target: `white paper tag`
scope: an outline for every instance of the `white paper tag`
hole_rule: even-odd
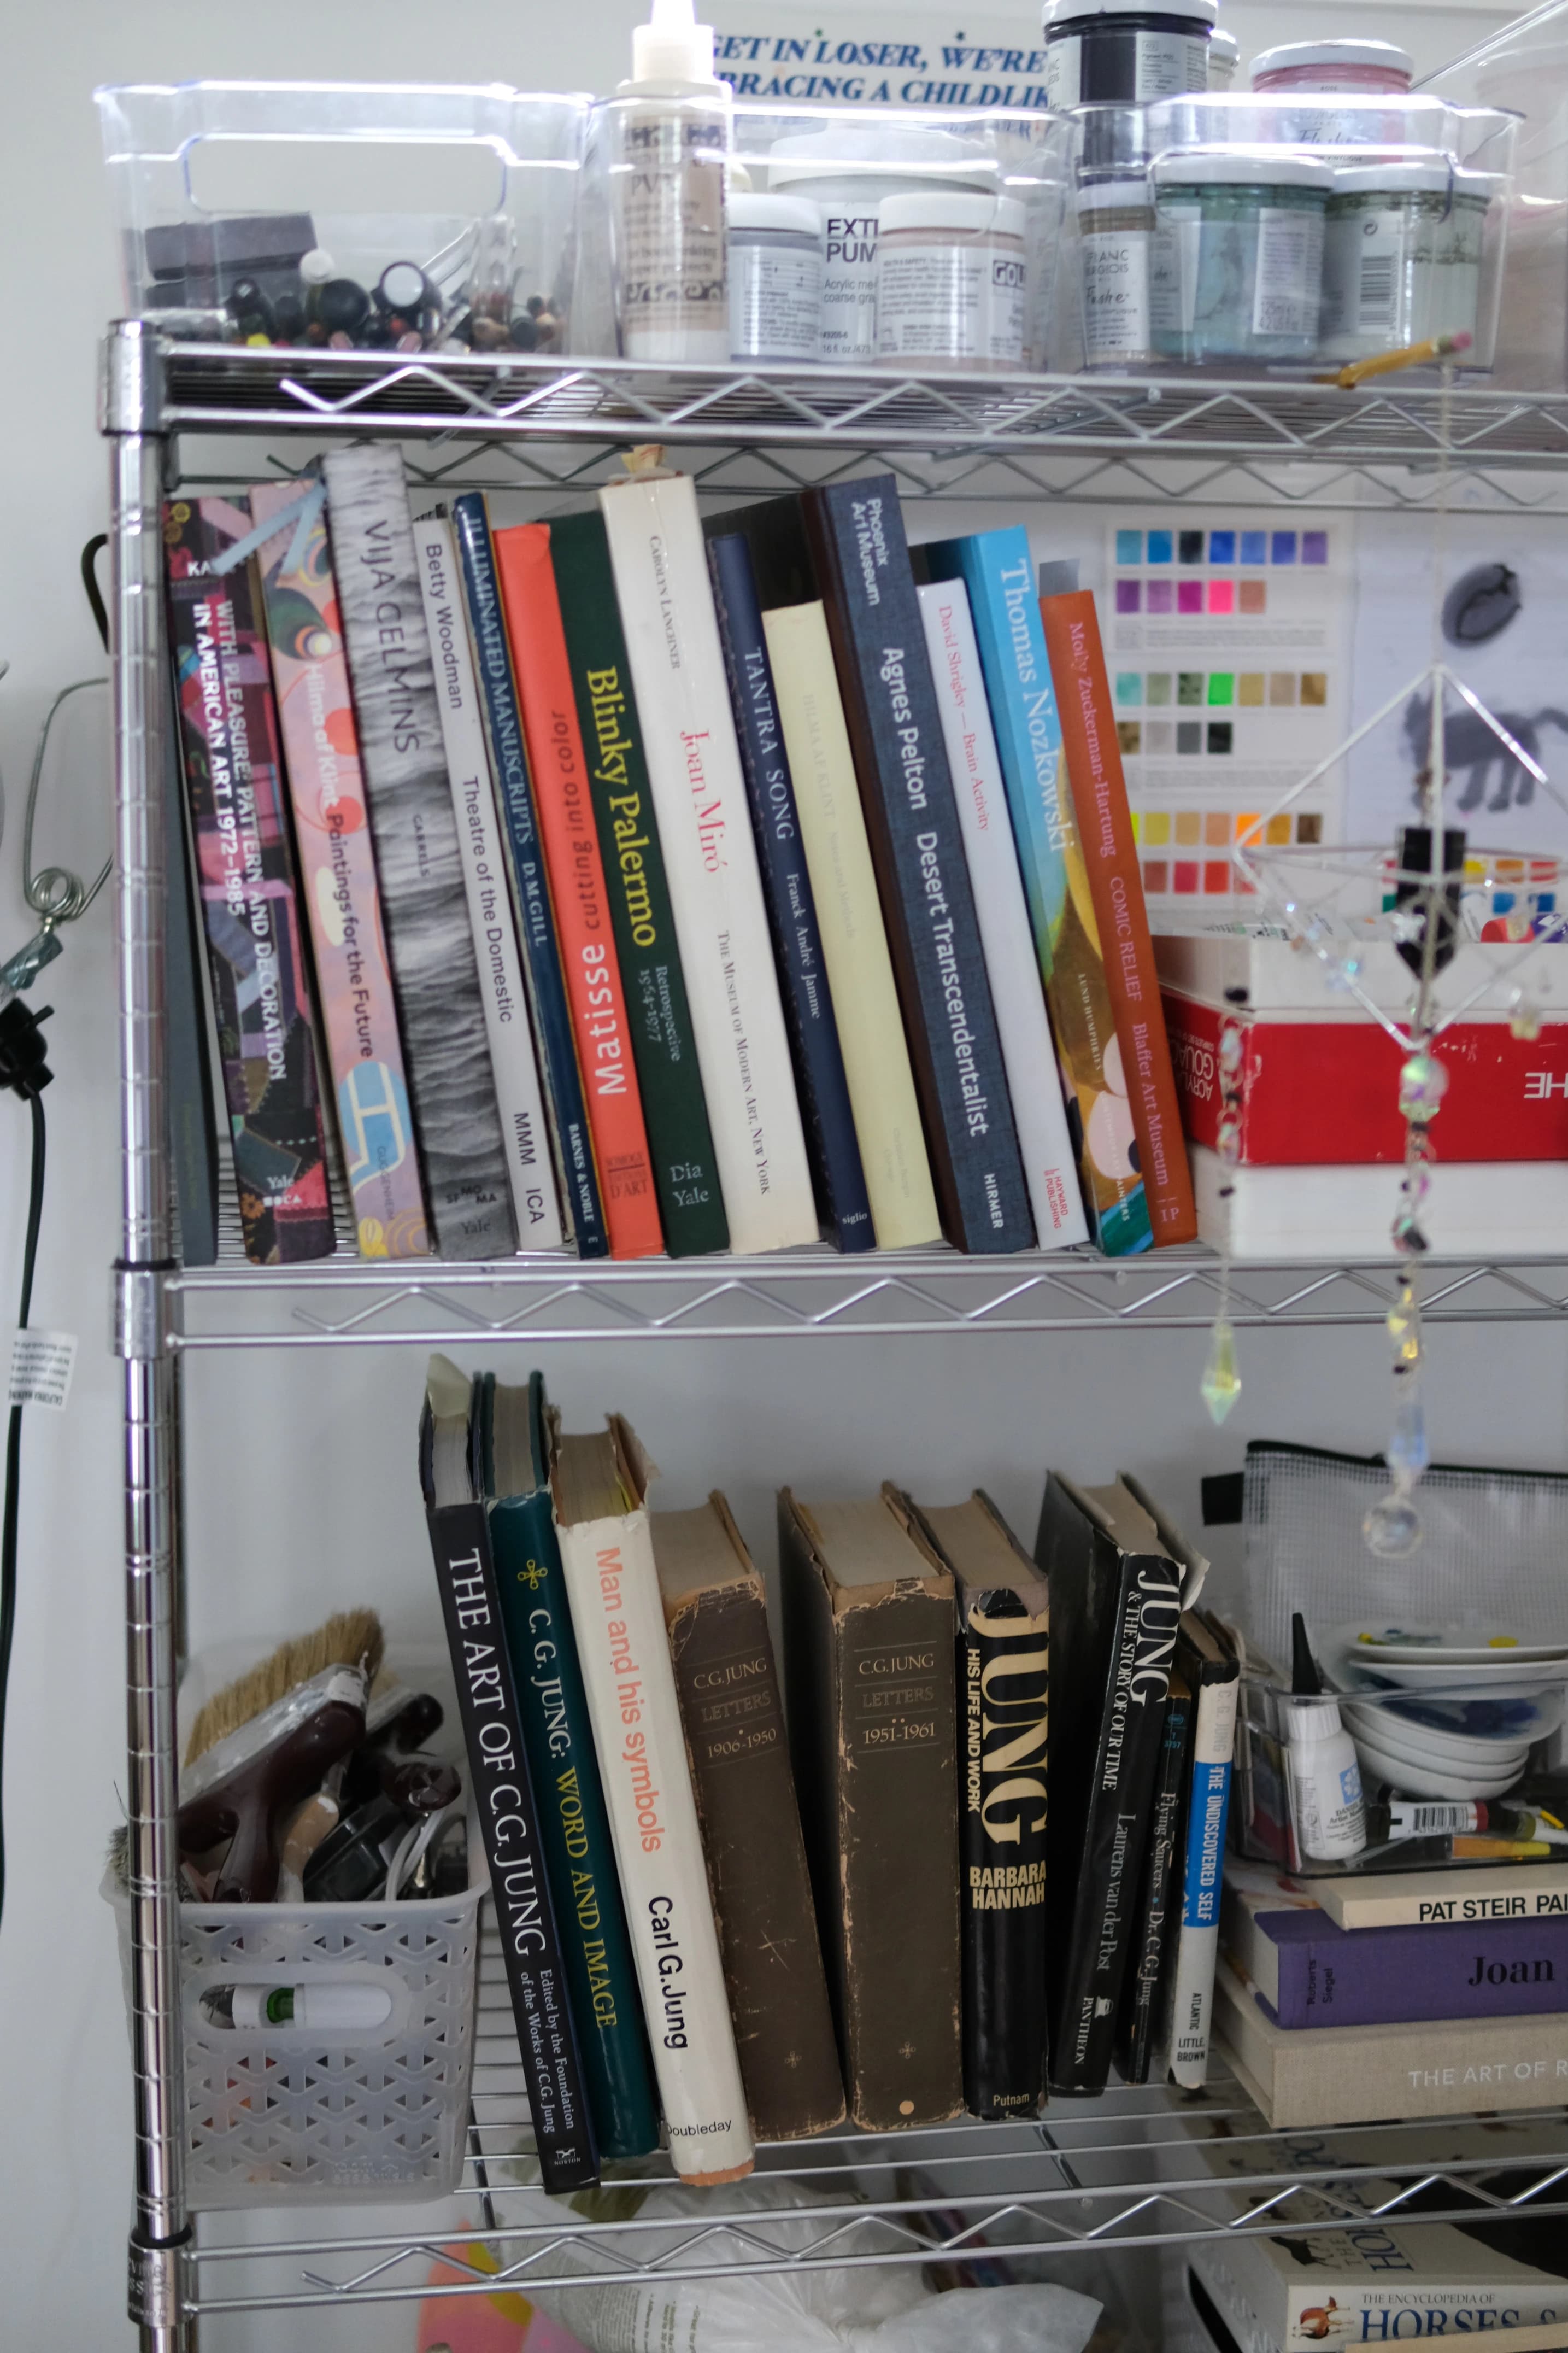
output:
[[[78,1342],[74,1334],[27,1329],[16,1333],[12,1350],[8,1398],[11,1407],[32,1405],[61,1411],[68,1402]]]

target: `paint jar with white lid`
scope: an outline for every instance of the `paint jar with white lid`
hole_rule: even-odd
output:
[[[1018,200],[943,188],[886,197],[879,207],[877,283],[878,361],[884,363],[984,372],[1017,371],[1024,363],[1028,287],[1024,205]]]
[[[1157,227],[1150,266],[1152,342],[1161,356],[1191,364],[1304,361],[1316,356],[1320,322],[1325,212],[1334,179],[1329,165],[1310,157],[1261,148],[1162,153],[1152,166]]]
[[[1207,87],[1210,91],[1226,91],[1233,87],[1239,66],[1239,44],[1236,36],[1217,26],[1210,37],[1207,59],[1208,75]]]
[[[1486,356],[1476,347],[1487,213],[1498,183],[1489,174],[1457,169],[1443,156],[1359,166],[1337,171],[1326,214],[1321,355],[1344,362],[1447,334],[1464,332],[1473,339],[1465,364],[1477,365]]]
[[[796,195],[733,190],[727,206],[731,351],[733,361],[816,362],[819,353],[824,270],[824,223],[819,206]]]
[[[1171,0],[1163,8],[1154,0],[1047,0],[1043,17],[1047,105],[1054,112],[1093,101],[1133,103],[1208,89],[1208,43],[1217,18],[1217,0]]]
[[[877,356],[878,206],[889,195],[952,188],[982,191],[994,186],[999,173],[995,161],[980,147],[940,128],[888,120],[872,111],[813,132],[787,134],[774,141],[767,155],[768,189],[809,199],[824,216],[825,259],[819,355],[824,364],[850,365],[872,362]]]
[[[1146,173],[1129,172],[1126,177],[1103,177],[1079,187],[1077,197],[1083,315],[1084,363],[1088,369],[1121,370],[1153,361],[1150,308],[1150,264],[1155,227],[1153,197]]]
[[[1253,92],[1315,92],[1371,95],[1410,92],[1415,65],[1411,55],[1394,44],[1379,40],[1348,38],[1279,45],[1261,53],[1253,60],[1250,74]]]

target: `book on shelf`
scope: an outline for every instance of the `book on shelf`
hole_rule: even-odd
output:
[[[1156,1247],[1194,1240],[1197,1225],[1164,1018],[1094,597],[1089,591],[1041,596],[1040,610],[1062,731],[1066,772],[1101,945],[1153,1240]]]
[[[968,594],[1039,969],[1074,1125],[1084,1202],[1100,1247],[1110,1255],[1127,1255],[1150,1247],[1151,1229],[1100,942],[1065,771],[1062,742],[1026,529],[1016,525],[922,546],[917,553],[932,580],[962,578]]]
[[[987,1495],[977,1491],[958,1506],[915,1506],[917,1525],[952,1577],[956,1601],[956,1698],[963,2089],[969,2113],[990,2119],[1036,2116],[1045,2106],[1047,2054],[1044,2010],[1049,1658],[1047,1586]]]
[[[1215,2027],[1235,2073],[1273,2129],[1292,2131],[1383,2120],[1561,2106],[1568,2100],[1568,2011],[1535,2016],[1388,2022],[1302,2032],[1271,2021],[1248,1985],[1222,1961],[1215,1987]]]
[[[965,586],[962,579],[922,585],[919,596],[1012,1104],[1037,1235],[1042,1247],[1060,1247],[1089,1239],[1079,1174],[1007,811]]]
[[[710,528],[743,534],[749,549],[811,885],[816,906],[856,1135],[879,1248],[924,1247],[941,1239],[942,1229],[910,1053],[833,649],[797,496],[788,496],[724,515]]]
[[[491,1374],[481,1377],[476,1398],[479,1457],[500,1623],[512,1673],[590,2108],[602,2159],[646,2155],[659,2142],[659,2113],[637,1977],[553,1520],[549,1481],[549,1441],[542,1377],[535,1372],[525,1387],[500,1384]]]
[[[1282,1873],[1268,1873],[1270,1887],[1279,1890],[1281,1903],[1293,1897],[1315,1903],[1336,1926],[1347,1929],[1429,1925],[1484,1925],[1500,1921],[1568,1918],[1568,1861],[1557,1862],[1491,1864],[1481,1870],[1467,1867],[1321,1876],[1298,1880]],[[1236,1866],[1235,1858],[1227,1866],[1227,1879]]]
[[[590,2185],[598,2178],[598,2159],[563,1962],[563,1957],[499,1597],[468,1377],[439,1355],[430,1359],[419,1442],[419,1469],[437,1584],[458,1693],[471,1790],[489,1862],[490,1894],[505,1965],[543,2188],[555,2195]]]
[[[1399,1202],[1403,1165],[1229,1166],[1215,1151],[1195,1143],[1189,1147],[1201,1240],[1218,1250],[1227,1241],[1237,1259],[1358,1260],[1385,1256]],[[1450,1161],[1438,1157],[1421,1219],[1433,1252],[1441,1257],[1557,1256],[1568,1224],[1568,1161]]]
[[[562,1203],[580,1257],[590,1260],[608,1255],[609,1240],[552,905],[484,497],[468,491],[454,501],[452,519],[462,565],[464,601],[484,708],[485,726],[500,815],[541,1071],[543,1080]]]
[[[857,1135],[837,1016],[763,615],[759,606],[749,543],[742,533],[708,530],[707,553],[716,612],[785,1014],[820,1221],[840,1251],[872,1248],[878,1240]]]
[[[911,1525],[908,1506],[889,1490],[855,1502],[806,1503],[784,1489],[779,1496],[780,1567],[789,1738],[851,2122],[871,2131],[941,2123],[963,2109],[952,1577]]]
[[[1173,1912],[1181,1903],[1181,1837],[1192,1765],[1193,1696],[1178,1659],[1172,1668],[1163,1736],[1134,1907],[1132,1942],[1118,2015],[1113,2054],[1118,2073],[1126,2084],[1140,2085],[1148,2082],[1168,1982],[1167,1969],[1174,1942]]]
[[[882,474],[811,489],[801,496],[804,522],[826,617],[944,1227],[951,1242],[971,1252],[1009,1252],[1031,1246],[1034,1230],[934,690],[894,479]]]
[[[1280,2027],[1297,2031],[1488,2017],[1513,2017],[1568,2010],[1568,1917],[1549,1915],[1346,1930],[1309,1901],[1284,1902],[1277,1892],[1247,1884],[1233,1868],[1226,1873],[1222,1935],[1227,1958],[1254,1986],[1268,2017]]]
[[[1194,1696],[1193,1736],[1181,1867],[1179,1908],[1170,1955],[1166,2039],[1171,2080],[1184,2089],[1201,2089],[1206,2080],[1212,2025],[1213,1990],[1220,1946],[1223,1875],[1239,1685],[1239,1661],[1202,1611],[1186,1609],[1178,1630],[1176,1664]]]
[[[448,520],[439,514],[419,520],[415,526],[416,548],[469,915],[484,1002],[488,1042],[519,1241],[524,1249],[558,1249],[563,1238],[539,1070],[512,911],[499,817],[460,589],[454,536]]]
[[[247,501],[256,527],[277,526],[257,552],[278,714],[294,820],[294,839],[310,938],[317,995],[360,1250],[367,1258],[404,1259],[428,1256],[429,1239],[392,980],[388,965],[339,608],[320,486],[272,480],[252,485]]]
[[[330,450],[323,460],[329,529],[381,896],[382,921],[397,1001],[409,1094],[434,1241],[441,1258],[476,1260],[506,1256],[517,1249],[506,1156],[489,1060],[482,991],[468,919],[460,849],[443,745],[402,457],[395,446],[359,444]]]
[[[739,2179],[752,2170],[752,2144],[652,1545],[646,1495],[652,1469],[627,1424],[616,1415],[599,1434],[563,1437],[552,1412],[552,1490],[561,1557],[672,2162],[681,2179],[698,2186]]]
[[[765,1252],[819,1239],[811,1180],[694,489],[690,477],[663,473],[616,481],[600,493],[694,1027],[731,1246],[740,1253]]]
[[[1062,1898],[1047,1907],[1047,1978],[1051,2092],[1068,2095],[1094,2094],[1105,2088],[1123,1980],[1131,1950],[1138,1871],[1145,1842],[1184,1584],[1195,1591],[1202,1565],[1142,1490],[1123,1473],[1112,1487],[1079,1488],[1053,1471],[1048,1473],[1035,1555],[1051,1592],[1052,1684],[1048,1753],[1049,1813],[1047,1875]]]
[[[721,1494],[695,1510],[651,1514],[651,1533],[752,2130],[762,2140],[791,2140],[843,2121],[845,2103],[767,1616],[765,1588]]]
[[[178,723],[165,732],[163,784],[168,902],[165,934],[165,1021],[171,1161],[179,1225],[179,1261],[185,1268],[216,1264],[218,1253],[218,1178],[216,1106],[208,1040],[208,1018],[202,976],[203,938],[196,892],[195,860],[182,783],[182,744]],[[171,709],[179,711],[178,678],[171,665]]]
[[[550,546],[603,863],[666,1250],[673,1257],[724,1251],[730,1240],[669,892],[602,514],[595,510],[550,525]]]
[[[663,1240],[627,1016],[550,551],[549,527],[536,522],[496,532],[493,543],[541,837],[613,1257],[626,1259],[658,1254]]]
[[[298,892],[268,670],[265,626],[254,565],[247,556],[229,570],[215,571],[227,552],[251,537],[251,516],[243,502],[216,496],[168,501],[163,511],[167,602],[181,747],[246,1255],[255,1264],[295,1263],[330,1255],[335,1240],[326,1167],[327,1141]]]

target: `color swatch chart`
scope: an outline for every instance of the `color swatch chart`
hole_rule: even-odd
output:
[[[1145,891],[1156,912],[1224,901],[1246,892],[1228,856],[1234,842],[1341,742],[1347,731],[1352,552],[1350,519],[1203,517],[1170,523],[1168,509],[1138,521],[1122,513],[1108,525],[1108,659],[1130,797],[1142,856]],[[1342,780],[1336,771],[1290,812],[1268,818],[1269,843],[1308,846],[1342,839]]]

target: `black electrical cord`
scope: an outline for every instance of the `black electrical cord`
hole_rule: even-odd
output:
[[[0,1520],[0,1779],[3,1783],[6,1700],[16,1609],[23,1406],[14,1403],[9,1411],[3,1516]],[[47,1130],[40,1092],[29,1093],[32,1130],[30,1195],[23,1260],[18,1328],[25,1331],[28,1324],[45,1191]],[[3,1810],[0,1807],[0,1916],[3,1920],[5,1889],[5,1854]]]

